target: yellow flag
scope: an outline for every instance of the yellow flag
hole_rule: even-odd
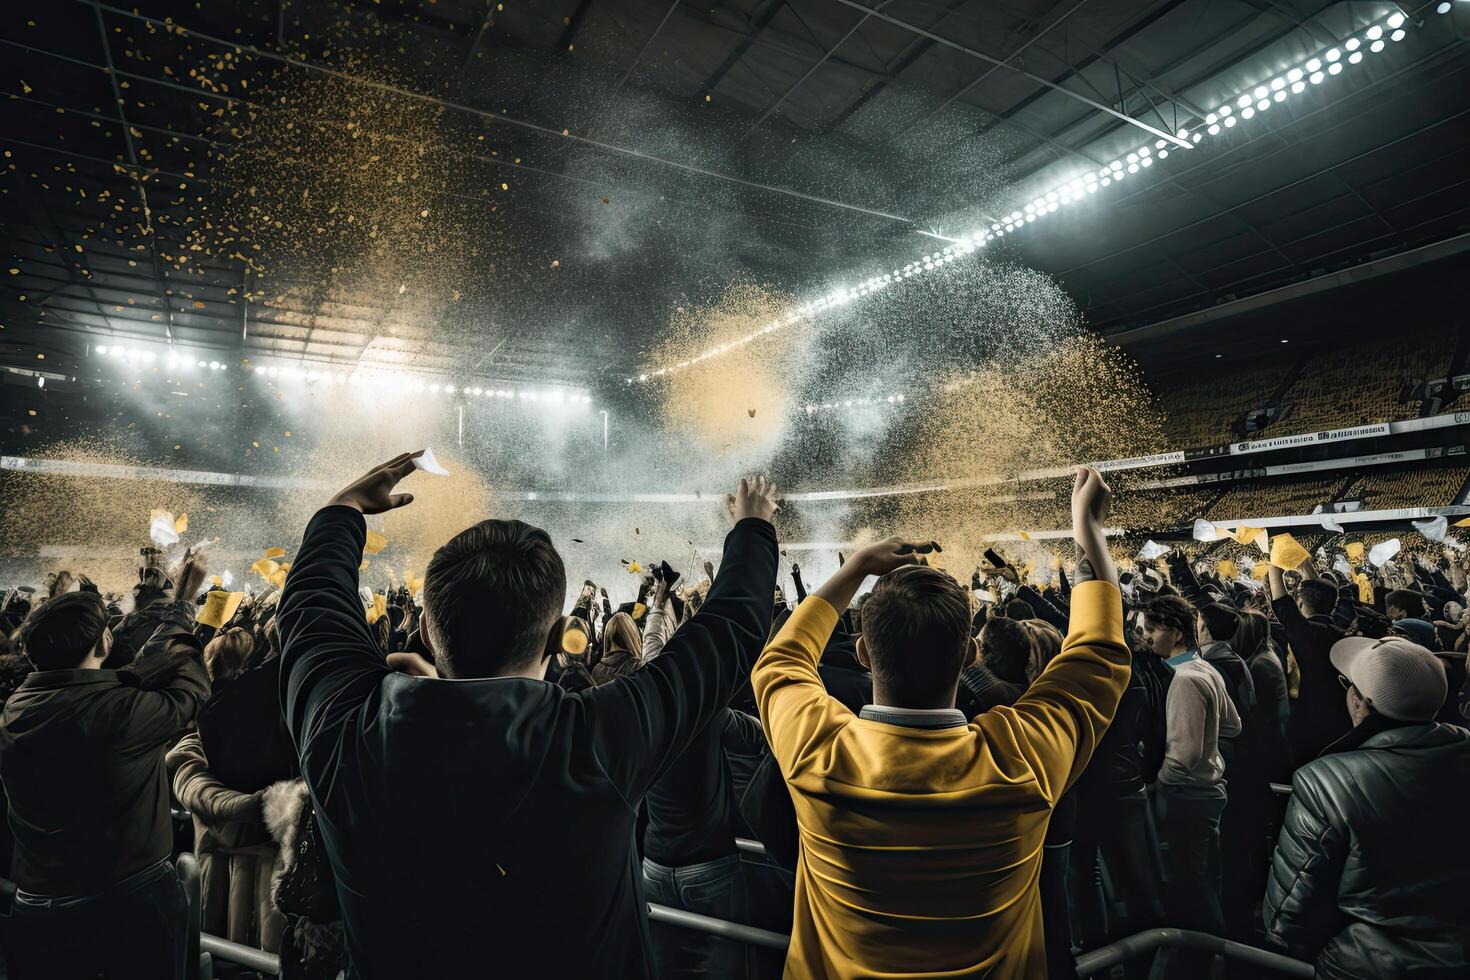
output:
[[[1365,546],[1363,542],[1352,542],[1345,545],[1345,552],[1348,558],[1354,562],[1361,562],[1363,558],[1365,550]]]
[[[1233,560],[1227,559],[1223,559],[1218,564],[1217,569],[1221,577],[1227,580],[1233,580],[1239,577],[1239,570],[1237,565]]]
[[[283,589],[287,575],[287,569],[281,568],[271,574],[268,578],[269,582],[278,589]]]
[[[636,601],[631,612],[631,618],[636,621],[640,620],[645,614],[647,608],[645,604]]]
[[[185,513],[178,516],[174,523],[174,528],[175,532],[181,535],[187,531],[188,525],[188,515]]]
[[[417,597],[423,585],[423,579],[405,568],[404,575],[404,579],[405,585],[412,596]]]
[[[372,608],[367,611],[367,620],[370,625],[376,624],[379,619],[386,615],[387,611],[386,596],[380,593],[374,593],[372,597],[373,601]]]
[[[1455,522],[1450,526],[1463,528],[1466,527],[1470,527],[1470,517],[1467,517]]]
[[[1244,544],[1256,543],[1263,551],[1267,550],[1265,546],[1263,537],[1266,533],[1264,529],[1240,525],[1231,535],[1237,543]]]
[[[264,552],[262,557],[266,559],[274,559],[286,556],[286,550],[281,547],[273,547],[268,549]]]
[[[211,583],[214,587],[218,588],[223,586],[223,581],[222,576],[218,575],[211,576]]]
[[[1266,578],[1271,564],[1267,562],[1258,562],[1252,570],[1251,575],[1253,579],[1260,581]]]
[[[204,606],[195,619],[198,623],[218,629],[222,628],[234,615],[244,597],[244,592],[228,592],[221,590],[213,590],[206,594]]]
[[[268,558],[261,558],[252,564],[251,570],[260,575],[268,581],[278,571],[280,567],[276,561]]]
[[[1354,575],[1354,580],[1358,589],[1360,602],[1371,605],[1374,601],[1374,592],[1370,581],[1368,577],[1365,573],[1360,572]]]
[[[1284,570],[1296,569],[1310,558],[1310,554],[1290,533],[1283,533],[1271,537],[1270,558],[1270,563]]]
[[[369,529],[366,535],[366,540],[364,548],[364,553],[370,555],[376,554],[380,552],[387,546],[388,542],[386,538],[379,532]]]

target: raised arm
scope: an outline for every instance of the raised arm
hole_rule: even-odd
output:
[[[580,694],[590,714],[599,758],[605,770],[627,799],[634,802],[705,726],[725,709],[735,688],[745,679],[769,629],[778,558],[776,535],[771,519],[776,509],[775,488],[760,477],[752,481],[742,480],[738,494],[728,502],[736,523],[726,539],[720,568],[700,609],[669,638],[659,656],[631,676]]]
[[[1054,803],[1080,775],[1110,723],[1129,680],[1131,657],[1124,638],[1122,601],[1115,567],[1106,548],[1103,526],[1110,509],[1111,492],[1099,473],[1090,468],[1079,468],[1073,494],[1073,529],[1078,554],[1077,579],[1071,599],[1070,628],[1061,651],[1013,706],[993,709],[975,720],[994,744],[1008,742],[1031,766],[1047,798]]]
[[[404,454],[377,467],[341,492],[311,519],[281,596],[277,614],[282,643],[282,701],[287,726],[296,747],[303,772],[319,799],[327,797],[329,788],[323,783],[335,769],[339,739],[390,670],[368,625],[358,594],[358,573],[366,536],[365,514],[376,514],[408,504],[413,495],[393,492],[395,485],[413,472],[413,454]]]

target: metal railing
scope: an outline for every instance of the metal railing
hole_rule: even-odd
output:
[[[740,838],[736,838],[736,844],[738,852],[765,857],[767,852],[764,844],[755,840]]]
[[[1128,937],[1078,956],[1075,964],[1078,977],[1091,977],[1133,958],[1149,954],[1164,947],[1196,950],[1215,954],[1292,977],[1310,980],[1314,975],[1313,964],[1205,933],[1171,928],[1156,928]],[[650,921],[694,930],[754,946],[785,952],[789,945],[789,937],[784,934],[650,903],[648,909]],[[279,956],[204,933],[200,938],[200,949],[219,960],[239,965],[269,976],[280,976]]]
[[[663,923],[702,932],[752,945],[785,952],[790,944],[788,935],[655,904],[648,903],[649,921]]]
[[[1164,947],[1196,950],[1215,954],[1292,977],[1310,979],[1315,975],[1314,965],[1273,952],[1239,943],[1206,933],[1172,928],[1155,928],[1122,939],[1078,956],[1076,960],[1076,972],[1079,977],[1094,976],[1114,966]]]
[[[236,964],[269,976],[280,976],[280,959],[277,955],[203,932],[200,937],[200,951],[209,953],[214,959]]]

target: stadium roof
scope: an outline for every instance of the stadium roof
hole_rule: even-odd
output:
[[[1470,3],[1406,5],[1295,0],[716,0],[563,0],[553,3],[424,0],[332,3],[146,0],[136,8],[60,0],[7,6],[0,46],[6,52],[4,249],[11,258],[0,299],[7,362],[78,359],[96,341],[169,342],[229,357],[275,355],[350,365],[367,361],[530,381],[613,384],[647,361],[674,308],[713,302],[735,281],[764,282],[799,298],[915,261],[958,237],[987,232],[1036,201],[1048,213],[984,247],[1057,276],[1096,329],[1156,345],[1217,306],[1396,258],[1405,269],[1464,255],[1456,241],[1469,226]],[[290,122],[269,100],[313,81],[340,95],[351,125],[372,127],[373,106],[398,121],[417,112],[434,132],[485,146],[417,186],[383,188],[383,196],[425,194],[476,214],[479,241],[442,241],[417,282],[344,300],[303,271],[333,262],[335,232],[306,243],[299,271],[230,254],[225,187],[239,206],[242,154],[267,156]],[[1157,162],[1057,209],[1048,192],[1089,183],[1146,146]],[[431,270],[438,265],[477,287],[461,301]],[[302,124],[344,125],[319,98]],[[1249,95],[1229,128],[1215,110]]]

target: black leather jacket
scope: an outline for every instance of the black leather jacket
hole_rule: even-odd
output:
[[[1295,773],[1292,796],[1274,855],[1264,903],[1265,924],[1269,937],[1294,955],[1315,960],[1318,978],[1465,978],[1470,974],[1470,853],[1462,845],[1464,814],[1470,810],[1470,730],[1442,724],[1399,725],[1372,717]]]

